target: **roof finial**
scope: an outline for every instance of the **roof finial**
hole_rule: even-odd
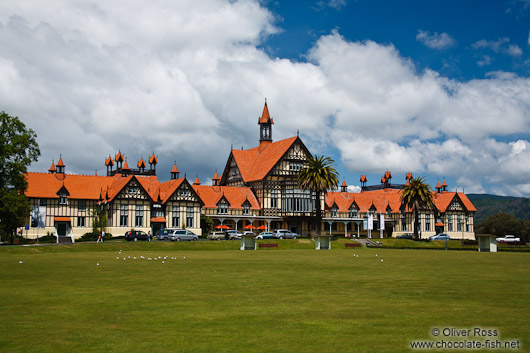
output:
[[[265,104],[267,104],[267,98],[265,98]]]
[[[297,137],[299,137],[299,129],[297,129]]]

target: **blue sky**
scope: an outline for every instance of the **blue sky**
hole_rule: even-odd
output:
[[[155,152],[159,158],[158,177],[165,181],[174,162],[188,178],[210,183],[215,170],[222,172],[231,148],[255,148],[260,137],[256,118],[261,114],[265,97],[275,122],[273,136],[276,141],[299,133],[311,152],[333,156],[342,178],[357,191],[361,174],[368,174],[369,184],[376,184],[387,169],[393,173],[393,182],[402,183],[407,172],[426,177],[432,185],[446,177],[450,190],[530,197],[530,0],[486,1],[365,1],[338,0],[288,1],[230,0],[174,1],[117,0],[109,2],[49,0],[44,7],[39,0],[7,0],[0,2],[0,109],[19,117],[36,132],[43,156],[29,169],[43,172],[62,155],[68,172],[82,174],[103,173],[105,159],[121,150],[131,165]]]
[[[304,1],[271,1],[267,3],[269,8],[278,14],[278,25],[283,31],[269,38],[262,46],[272,55],[304,61],[306,53],[320,36],[328,34],[335,29],[348,40],[355,41],[371,40],[380,43],[394,45],[404,57],[412,59],[418,70],[430,68],[448,77],[460,80],[469,80],[475,78],[483,78],[488,72],[500,70],[513,72],[527,77],[530,72],[530,66],[524,62],[530,58],[527,52],[529,37],[530,10],[528,1],[364,1],[351,1],[312,2]],[[440,43],[438,47],[429,47],[420,38],[428,39],[443,33],[451,39],[446,44]],[[522,55],[510,55],[506,51],[510,45],[516,45],[523,51]],[[490,42],[479,48],[474,44],[482,40]],[[484,56],[491,58],[488,64],[476,64],[482,61]],[[492,47],[499,41],[500,48],[495,51]],[[417,38],[421,30],[425,33],[425,37]]]

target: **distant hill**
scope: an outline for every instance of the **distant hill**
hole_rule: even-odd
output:
[[[466,194],[477,209],[474,220],[476,226],[477,225],[485,221],[490,216],[499,212],[503,212],[514,215],[518,220],[530,220],[530,198],[503,196],[484,194]]]

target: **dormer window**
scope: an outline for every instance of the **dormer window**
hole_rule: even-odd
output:
[[[333,218],[337,217],[337,213],[338,209],[335,205],[331,208],[331,217],[333,217]]]
[[[249,215],[250,213],[250,205],[247,201],[243,206],[243,215]]]
[[[349,209],[349,218],[357,218],[358,216],[358,209],[354,207],[353,207]]]
[[[67,195],[63,194],[59,195],[59,205],[67,205]]]
[[[228,214],[228,204],[223,202],[218,205],[218,214]]]

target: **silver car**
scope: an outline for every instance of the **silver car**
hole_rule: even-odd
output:
[[[226,232],[228,235],[230,240],[231,239],[241,239],[242,232],[241,234],[239,231],[233,230],[227,230]]]
[[[299,235],[288,230],[282,229],[277,229],[275,233],[275,237],[279,239],[296,239],[298,236]]]
[[[196,241],[198,240],[198,236],[192,232],[186,229],[178,229],[180,230],[176,230],[171,234],[167,237],[172,241]]]

